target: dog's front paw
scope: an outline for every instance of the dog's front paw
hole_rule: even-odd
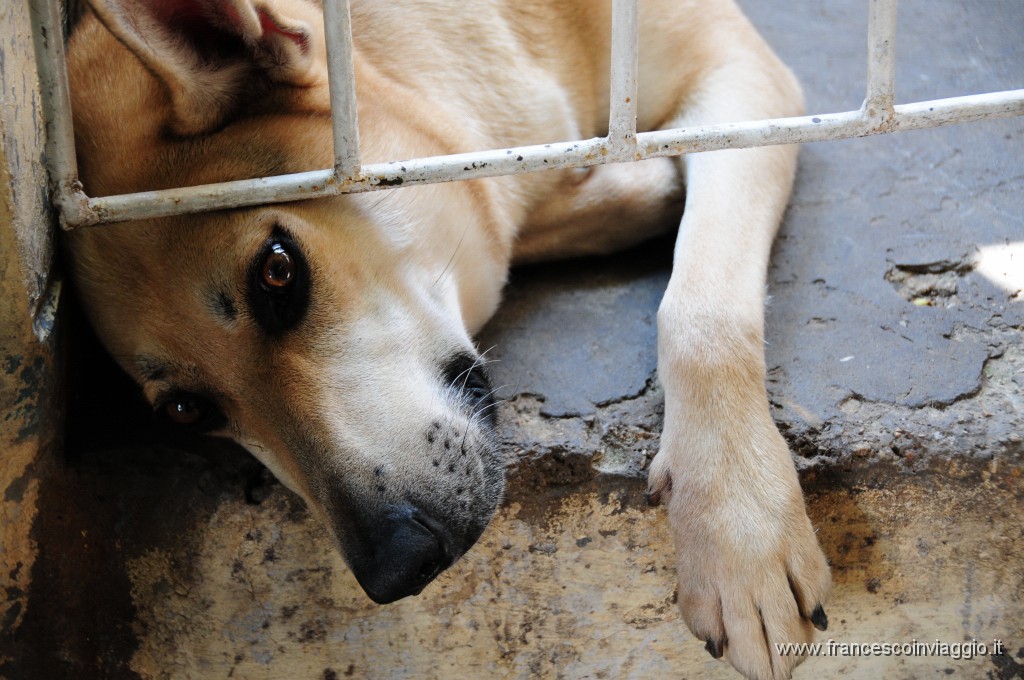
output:
[[[831,587],[829,568],[807,516],[797,478],[785,443],[772,425],[768,431],[746,439],[742,448],[734,441],[717,441],[711,446],[718,451],[687,451],[688,446],[674,446],[665,441],[650,470],[650,502],[667,504],[676,546],[680,609],[691,632],[705,643],[706,650],[715,658],[724,657],[748,679],[790,679],[793,668],[806,658],[786,645],[812,642],[814,628],[826,630],[828,622],[823,606]]]

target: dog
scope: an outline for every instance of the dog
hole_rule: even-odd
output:
[[[679,225],[673,272],[658,313],[658,375],[666,397],[664,431],[649,473],[650,502],[667,506],[678,557],[679,604],[687,626],[715,658],[723,657],[748,678],[788,678],[800,657],[778,655],[773,644],[806,642],[825,627],[831,574],[807,515],[790,452],[768,412],[763,351],[763,301],[769,251],[795,177],[796,148],[781,146],[434,185],[113,225],[73,232],[64,240],[71,274],[88,317],[102,342],[160,413],[186,428],[235,439],[299,496],[329,529],[362,588],[379,604],[416,594],[474,544],[503,498],[505,461],[497,443],[493,391],[472,338],[497,308],[512,263],[613,252]],[[93,196],[321,169],[333,161],[322,9],[310,0],[90,0],[91,7],[68,42],[68,61],[80,179]],[[608,133],[610,3],[591,0],[466,0],[462,2],[354,0],[351,7],[363,161],[376,162],[586,138]],[[731,0],[641,0],[638,128],[645,130],[803,114],[801,87]]]

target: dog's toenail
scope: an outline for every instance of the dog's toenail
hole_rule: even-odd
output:
[[[706,642],[705,648],[712,657],[719,660],[723,655],[723,643],[709,638]]]
[[[823,609],[822,605],[819,604],[813,611],[810,618],[814,627],[820,631],[826,631],[828,626],[828,619],[826,614]]]
[[[661,491],[654,492],[649,490],[646,495],[646,499],[649,506],[654,507],[659,505],[661,501]]]

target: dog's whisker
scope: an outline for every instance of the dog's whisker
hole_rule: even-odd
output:
[[[493,389],[489,392],[478,399],[478,402],[486,400],[496,394],[499,390],[503,389],[508,386],[507,383],[506,385],[502,385]],[[505,401],[503,398],[501,401]]]
[[[463,383],[461,387],[461,391],[464,392],[470,375],[472,371],[483,366],[484,356],[485,353],[481,353],[478,357],[475,358],[473,364],[465,372],[465,378],[463,379]],[[487,352],[494,348],[493,346]]]
[[[487,349],[479,353],[479,359],[485,360],[487,354],[498,347],[496,343]],[[486,360],[487,364],[488,363],[493,360]],[[497,361],[496,359],[492,361]]]
[[[456,258],[471,223],[467,222],[456,246],[449,260],[433,284],[435,288],[437,285],[449,270]]]
[[[486,411],[490,409],[495,408],[506,402],[508,400],[496,400],[488,405],[478,410],[472,414],[471,418],[471,422],[476,423],[482,416]]]
[[[470,366],[455,376],[446,388],[446,394],[455,401],[463,401],[465,394],[465,388],[468,382],[468,378],[472,371],[485,365],[499,361],[498,359],[494,359],[490,360],[486,359],[486,354],[497,347],[496,343],[478,355]],[[458,392],[455,391],[456,385],[462,379],[462,384],[458,386]]]
[[[448,391],[453,390],[461,377],[463,383],[458,387],[458,391],[454,396],[456,401],[462,400],[469,377],[473,370],[478,369],[481,365],[481,356],[473,360],[472,365],[467,368],[455,376],[455,377],[448,386]]]
[[[493,389],[488,393],[477,400],[477,404],[487,401],[488,403],[481,407],[481,410],[491,407],[498,404],[504,403],[509,400],[506,398],[494,398],[493,395],[499,390],[507,386],[507,384]],[[477,411],[478,414],[481,411]]]
[[[474,361],[470,368],[464,371],[465,376],[463,379],[462,385],[460,389],[464,391],[470,375],[471,375],[473,370],[475,370],[481,366],[481,357],[477,357]]]
[[[478,366],[474,363],[473,365],[456,375],[449,385],[447,389],[454,389],[457,382],[465,375],[467,380],[469,373]]]
[[[456,376],[453,380],[448,386],[448,391],[453,391],[457,390],[458,395],[462,393],[463,387],[458,387],[457,384],[460,378],[462,378],[464,374],[468,380],[468,375],[471,369],[467,369]]]
[[[388,202],[393,202],[398,196],[397,192],[390,192],[387,191],[381,192],[371,200],[369,207],[370,210],[378,210],[385,206]]]

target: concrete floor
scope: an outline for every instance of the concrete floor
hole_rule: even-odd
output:
[[[11,678],[147,678],[536,677],[734,677],[687,634],[673,601],[674,575],[665,513],[642,503],[644,469],[658,446],[662,402],[655,372],[655,311],[668,275],[670,240],[617,257],[515,271],[504,308],[479,340],[496,357],[495,382],[507,385],[501,419],[505,444],[518,455],[508,501],[478,547],[420,597],[380,608],[367,600],[302,504],[233,448],[172,438],[143,424],[108,433],[109,406],[80,398],[76,421],[95,425],[75,431],[68,458],[38,491],[40,514],[33,534],[39,553],[27,586],[29,606],[7,622],[0,644],[0,676]],[[796,677],[1024,677],[1024,298],[1006,280],[1024,269],[1024,119],[805,146],[795,193],[771,262],[767,338],[770,395],[775,417],[794,449],[812,516],[837,580],[825,642],[984,642],[990,652],[968,660],[939,657],[812,658]],[[1024,6],[1014,0],[969,3],[904,1],[900,13],[899,102],[1024,86]],[[864,2],[743,2],[751,17],[804,83],[810,113],[859,107],[866,59]],[[1017,244],[1008,267],[991,264],[1007,244]],[[1004,642],[1005,654],[991,654],[994,639]]]
[[[369,602],[317,526],[288,494],[275,493],[256,509],[239,498],[223,500],[203,522],[197,539],[144,551],[126,562],[133,602],[144,603],[133,621],[138,646],[131,653],[130,668],[148,678],[327,678],[344,676],[394,678],[562,677],[566,678],[685,677],[736,678],[686,633],[674,601],[675,582],[671,539],[664,513],[645,508],[642,483],[606,476],[583,484],[514,494],[476,548],[421,596],[382,608]],[[1024,551],[1019,519],[1024,508],[1018,487],[986,469],[979,474],[954,467],[933,470],[926,480],[878,470],[837,481],[813,479],[806,484],[811,515],[834,568],[835,592],[830,604],[831,628],[821,639],[847,643],[978,640],[991,646],[999,638],[1009,647],[1008,654],[960,659],[938,656],[914,658],[818,658],[805,663],[797,677],[913,678],[939,676],[1012,678],[1024,668],[1019,654],[1021,635],[1020,572]]]

